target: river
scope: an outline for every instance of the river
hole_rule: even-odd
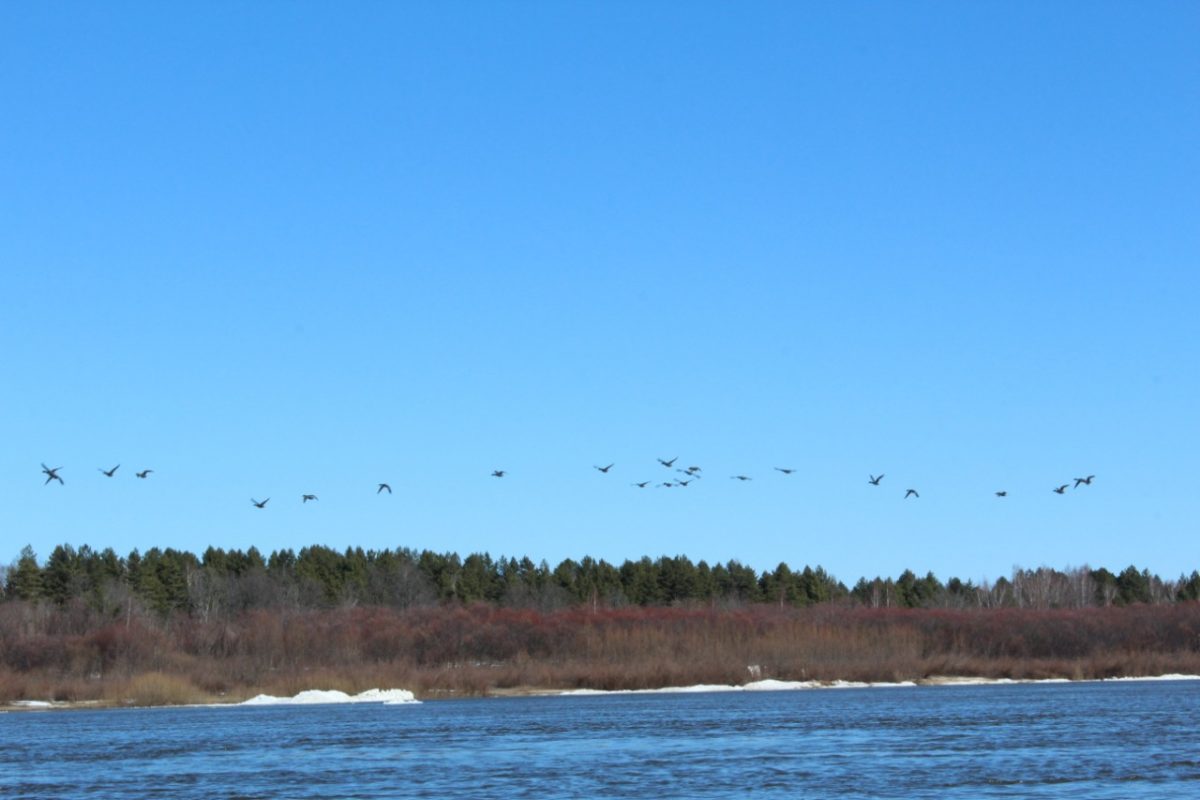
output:
[[[828,797],[833,798],[1178,798],[1200,794],[1200,681],[1112,682],[828,689],[769,692],[651,694],[446,700],[404,705],[375,704],[88,710],[0,714],[0,796],[7,798],[642,798]]]

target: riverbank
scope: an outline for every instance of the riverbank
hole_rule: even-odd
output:
[[[914,681],[872,683],[851,681],[781,681],[768,679],[740,685],[696,685],[632,690],[558,689],[539,687],[512,687],[495,691],[485,696],[497,698],[541,696],[566,697],[638,694],[680,694],[801,691],[859,689],[879,689],[923,687],[1002,686],[1033,684],[1108,683],[1171,681],[1200,681],[1200,674],[1166,674],[1153,676],[1074,680],[1061,678],[1016,680],[1012,679],[987,679],[959,676],[936,676]],[[241,701],[231,700],[164,706],[169,707],[204,707],[259,706],[373,704],[390,705],[407,705],[420,704],[426,700],[453,699],[448,695],[419,699],[410,691],[402,689],[374,689],[354,695],[334,690],[307,690],[292,697],[260,695]],[[62,701],[22,700],[0,705],[0,713],[148,707],[129,704],[113,704],[100,701]]]
[[[224,619],[126,617],[118,621],[70,617],[69,610],[8,604],[0,605],[0,672],[0,704],[27,701],[118,707],[241,702],[261,694],[289,698],[307,690],[339,691],[352,696],[377,687],[404,687],[420,699],[491,696],[538,692],[655,690],[696,686],[742,686],[766,680],[817,685],[915,683],[943,680],[1073,680],[1200,674],[1200,606],[1194,603],[1074,610],[984,609],[963,610],[879,609],[833,605],[794,609],[772,607],[571,609],[551,612],[481,606],[450,606],[399,611],[382,608],[256,611]]]

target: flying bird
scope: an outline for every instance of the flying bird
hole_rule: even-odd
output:
[[[494,470],[491,474],[492,477],[501,478],[505,476],[506,472],[505,470]]]
[[[659,487],[666,488],[671,488],[675,485],[674,484],[670,482],[663,482],[659,484]]]
[[[916,490],[912,489],[908,489],[904,495],[904,499],[906,499],[910,496],[916,496],[919,500],[919,494]]]
[[[880,485],[880,481],[884,478],[884,474],[880,474],[879,476],[869,475],[869,483],[876,486]]]
[[[1081,484],[1086,485],[1090,485],[1095,476],[1094,475],[1090,475],[1085,478],[1075,478],[1075,483],[1074,488],[1078,489]]]
[[[651,481],[645,481],[643,482],[638,482],[630,485],[635,486],[638,488],[645,488]]]
[[[669,468],[673,466],[678,457],[675,457],[669,460],[664,460],[660,458],[656,460],[665,467]]]
[[[752,478],[744,475],[740,475],[731,476],[731,479],[735,479],[741,481],[747,481],[752,480]]]
[[[392,494],[392,488],[386,483],[378,483],[377,495],[386,489],[389,494]]]
[[[676,484],[685,488],[695,479],[690,480],[676,480]]]
[[[796,470],[792,468],[784,468],[774,467],[775,470],[780,472],[786,475],[792,475]]]
[[[306,503],[310,500],[315,501],[319,499],[315,494],[302,494],[302,503]]]
[[[43,473],[47,475],[44,485],[48,484],[53,480],[57,480],[61,485],[65,485],[62,478],[57,473],[63,467],[53,468],[48,468],[43,462],[41,465]]]
[[[701,472],[702,468],[698,466],[689,466],[684,471],[691,475],[697,475],[697,473]]]
[[[605,467],[595,466],[593,467],[602,473],[607,474],[611,468],[616,464],[611,463]]]
[[[269,502],[270,498],[269,497],[264,500],[260,502],[252,498],[251,499],[252,504],[257,508],[261,509],[265,508],[265,505]]]
[[[997,491],[996,490],[995,495],[1002,498],[1007,496],[1007,491],[1001,490],[1003,491]]]
[[[151,469],[147,469],[139,472],[135,472],[136,477],[141,479],[145,479],[154,471]]]
[[[1069,486],[1069,484],[1065,484],[1053,489],[1054,492],[1061,495],[1065,493],[1065,491]]]
[[[120,463],[109,470],[103,470],[102,468],[98,468],[98,471],[101,471],[105,476],[110,478],[113,477],[120,465]]]

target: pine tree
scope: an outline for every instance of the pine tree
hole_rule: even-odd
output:
[[[30,545],[26,545],[21,551],[15,566],[9,571],[6,593],[9,597],[28,601],[39,599],[43,594],[43,577],[37,562],[36,555]]]

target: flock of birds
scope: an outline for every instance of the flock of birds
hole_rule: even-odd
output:
[[[702,468],[698,466],[674,467],[678,457],[655,460],[664,467],[687,476],[659,482],[650,480],[631,483],[633,487],[644,489],[654,484],[658,488],[688,487],[691,483],[702,478]],[[50,468],[42,462],[42,473],[46,475],[44,486],[56,480],[61,485],[66,485],[58,473],[63,467]],[[1095,475],[1074,478],[1074,489],[1091,485]],[[873,486],[880,486],[885,474],[868,474],[868,483]],[[99,472],[111,479],[122,465],[118,464],[110,469],[97,468]],[[386,481],[377,484],[376,495],[385,492],[392,494],[392,488]],[[263,510],[271,498],[267,496],[265,500],[249,499],[253,506]],[[1051,489],[1055,494],[1062,495],[1072,486],[1069,482]],[[301,496],[302,504],[320,500],[316,494],[306,493]],[[902,499],[921,498],[916,489],[907,488]],[[795,468],[773,467],[776,471],[788,477],[796,472]],[[134,473],[138,479],[147,479],[155,470],[145,469]],[[592,466],[599,472],[607,475],[616,463],[610,463],[605,466]],[[742,474],[737,474],[729,477],[740,482],[751,481],[752,477]],[[505,478],[506,470],[498,469],[491,472],[491,478]],[[1004,498],[1008,495],[1007,490],[994,491],[995,497]]]

